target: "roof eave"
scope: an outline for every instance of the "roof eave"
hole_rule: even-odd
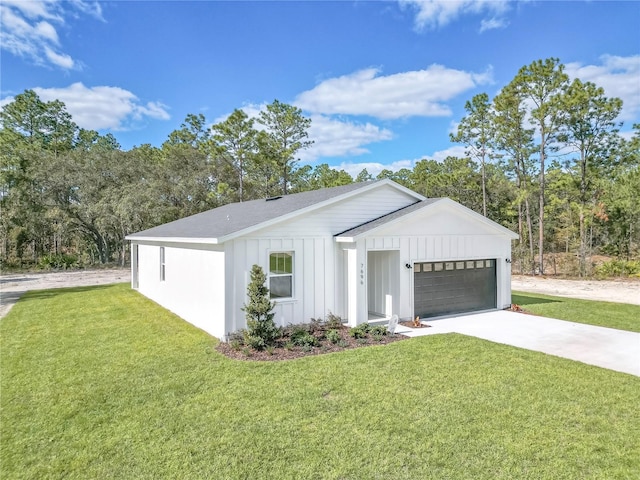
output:
[[[166,237],[144,236],[130,235],[125,237],[125,240],[136,242],[154,242],[173,243],[196,244],[205,244],[216,245],[221,243],[218,238],[201,238],[179,237]]]
[[[423,196],[389,179],[384,179],[345,193],[343,194],[292,212],[251,226],[224,236],[220,237],[219,242],[223,243],[269,227],[315,210],[363,193],[372,189],[379,188],[384,185],[389,185],[421,201],[425,199]]]

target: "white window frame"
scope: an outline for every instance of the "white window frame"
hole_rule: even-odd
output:
[[[165,248],[164,246],[160,246],[159,257],[160,263],[159,261],[160,271],[160,282],[164,282],[166,278],[166,269],[165,252]]]
[[[268,257],[268,283],[270,294],[270,299],[275,301],[290,300],[294,298],[295,292],[294,294],[295,284],[294,280],[295,264],[295,255],[294,251],[270,251]],[[272,293],[271,284],[271,278],[282,278],[285,277],[291,277],[291,293],[289,297],[274,297]],[[272,255],[289,255],[291,258],[291,273],[276,273],[272,272],[271,267],[271,261]]]

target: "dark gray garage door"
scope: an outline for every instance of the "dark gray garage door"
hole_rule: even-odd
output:
[[[496,308],[496,263],[494,259],[445,262],[423,262],[414,264],[414,313],[421,318],[434,317],[444,315]]]

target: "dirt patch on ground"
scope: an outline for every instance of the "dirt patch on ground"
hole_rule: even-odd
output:
[[[512,275],[512,289],[526,292],[553,295],[564,297],[640,305],[640,280],[571,280],[548,277]]]
[[[28,291],[57,288],[100,285],[126,282],[130,281],[130,270],[126,268],[117,268],[113,269],[68,271],[39,273],[12,274],[0,276],[0,318],[7,314],[10,309],[22,295]]]

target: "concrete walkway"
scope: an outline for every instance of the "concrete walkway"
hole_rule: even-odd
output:
[[[640,333],[631,332],[506,311],[495,311],[422,322],[431,326],[430,328],[410,329],[399,325],[396,332],[412,337],[445,333],[457,333],[477,337],[495,342],[541,352],[617,371],[631,374],[640,377]]]

